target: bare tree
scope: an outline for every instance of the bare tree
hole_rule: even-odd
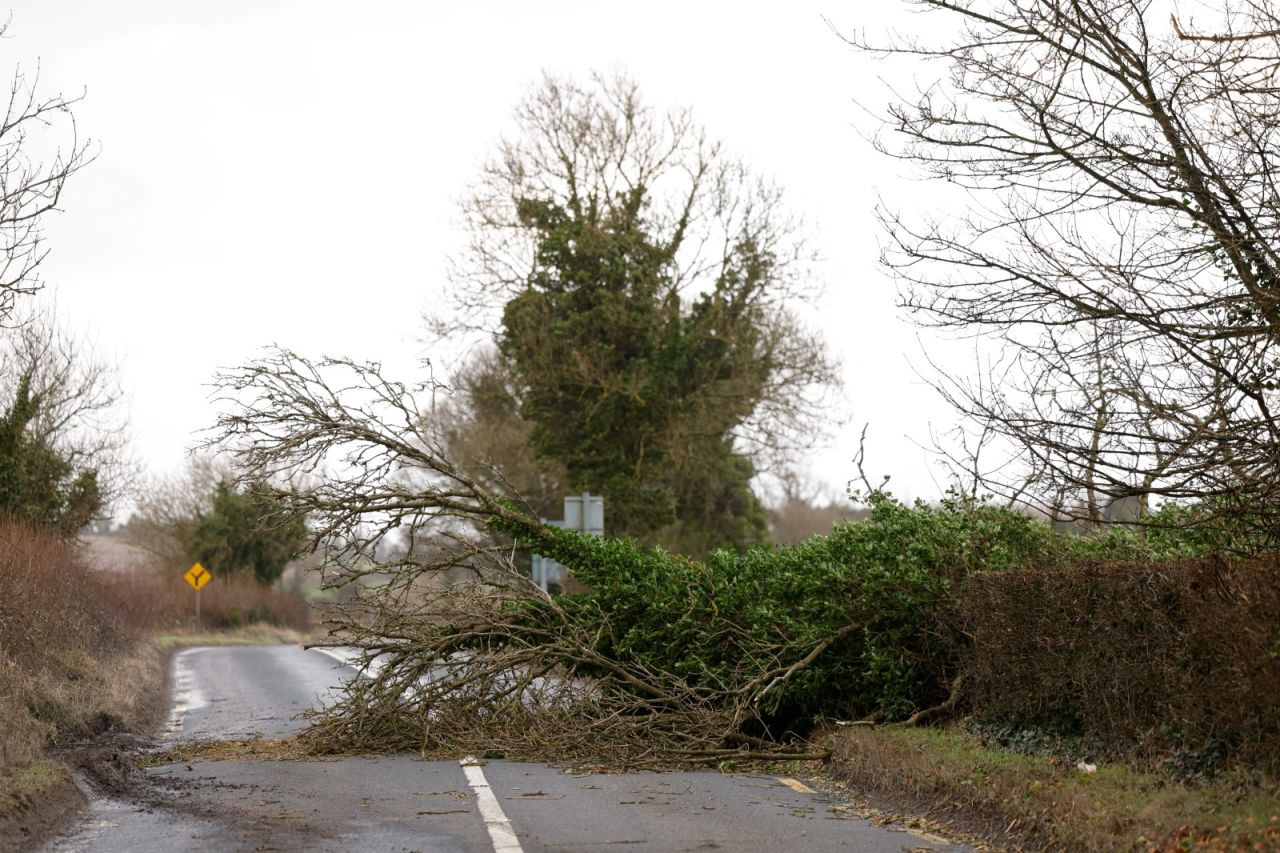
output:
[[[771,542],[778,544],[797,543],[816,535],[829,535],[836,523],[864,519],[870,511],[865,508],[856,506],[847,498],[835,499],[823,488],[795,470],[783,472],[778,478],[777,495],[767,510]]]
[[[1092,518],[1101,503],[1131,495],[1193,501],[1270,526],[1280,508],[1280,428],[1274,416],[1280,370],[1275,347],[1280,340],[1280,207],[1273,167],[1280,150],[1276,15],[1268,3],[1227,3],[1209,38],[1186,37],[1144,0],[917,0],[914,4],[950,18],[953,37],[940,45],[902,38],[881,45],[855,39],[861,49],[941,65],[939,81],[890,107],[879,148],[954,186],[970,201],[964,215],[913,216],[881,204],[879,216],[890,239],[884,260],[901,280],[904,305],[926,324],[993,337],[1007,351],[980,382],[943,376],[938,383],[960,410],[1005,439],[1018,465],[998,464],[989,486]]]
[[[18,68],[11,81],[5,111],[0,119],[0,321],[9,316],[19,296],[35,293],[41,285],[37,272],[47,253],[42,241],[42,224],[46,215],[58,209],[67,180],[89,162],[89,143],[79,138],[71,109],[78,99],[56,95],[47,97],[38,93],[39,72],[29,74]],[[8,22],[0,26],[0,37],[4,36]]]
[[[806,745],[786,745],[759,736],[763,699],[861,626],[855,623],[819,639],[783,636],[756,642],[727,629],[722,641],[741,651],[732,679],[699,681],[684,673],[657,670],[636,659],[602,650],[606,635],[621,627],[575,615],[573,602],[550,597],[513,566],[510,547],[482,534],[487,525],[518,531],[524,544],[567,559],[565,549],[583,558],[590,541],[544,527],[532,513],[486,486],[489,473],[450,458],[442,423],[432,417],[428,399],[441,385],[409,387],[384,377],[377,365],[342,359],[308,360],[288,351],[276,351],[219,377],[226,394],[208,445],[234,451],[241,482],[293,484],[278,495],[286,509],[308,518],[315,546],[322,550],[327,586],[357,588],[356,598],[330,612],[331,643],[354,647],[377,672],[354,682],[304,737],[317,748],[456,750],[502,749],[510,755],[615,762],[620,765],[704,763],[730,758],[817,758]],[[407,535],[432,547],[393,549],[403,556],[385,561],[385,541]],[[442,587],[431,579],[461,569],[469,579]],[[598,545],[605,550],[636,547],[616,541]],[[365,577],[379,581],[360,588]]]
[[[1245,41],[1270,41],[1273,45],[1280,37],[1280,16],[1268,2],[1256,0],[1246,0],[1237,7],[1227,7],[1225,20],[1216,22],[1217,30],[1210,32],[1197,31],[1192,20],[1184,27],[1176,12],[1170,19],[1179,38],[1185,40],[1221,43]],[[1270,54],[1260,55],[1274,62],[1280,62],[1280,51],[1272,50]]]
[[[445,436],[429,405],[430,394],[448,392],[442,383],[431,382],[412,388],[382,376],[379,366],[336,357],[312,361],[287,350],[278,350],[218,378],[225,391],[224,412],[205,447],[234,453],[236,483],[268,483],[293,487],[281,498],[310,519],[314,545],[330,547],[335,585],[386,569],[376,563],[382,543],[389,537],[438,534],[493,517],[529,520],[530,515],[512,506],[504,495],[487,490],[473,460],[454,461],[449,455]]]
[[[450,380],[451,393],[438,397],[433,414],[449,457],[461,464],[471,466],[474,476],[493,492],[527,504],[532,512],[543,517],[554,517],[560,512],[562,497],[572,490],[562,466],[536,458],[529,440],[532,425],[521,416],[518,383],[508,364],[493,347],[486,346],[473,351]]]
[[[195,456],[190,459],[182,472],[168,477],[151,479],[141,486],[138,502],[124,529],[127,541],[145,550],[153,557],[157,567],[167,569],[186,566],[196,553],[195,534],[201,518],[209,514],[218,483],[233,479],[231,466],[226,460],[207,456]]]

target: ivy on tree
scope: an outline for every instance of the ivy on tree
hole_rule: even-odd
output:
[[[50,529],[60,536],[69,538],[96,517],[103,503],[96,470],[77,466],[47,442],[40,439],[31,428],[40,413],[43,397],[32,391],[33,372],[29,371],[20,377],[13,401],[0,421],[0,510],[11,517]]]
[[[487,164],[465,209],[473,242],[455,270],[455,298],[462,328],[493,332],[523,430],[542,470],[564,472],[568,488],[605,495],[608,532],[700,557],[721,546],[741,549],[767,537],[766,517],[751,484],[758,470],[783,470],[791,453],[822,434],[823,396],[836,377],[822,341],[804,330],[789,309],[806,291],[807,254],[797,225],[787,217],[779,189],[728,155],[682,110],[659,112],[643,102],[631,80],[596,76],[588,85],[546,77],[516,110],[520,134],[502,141],[497,158]]]
[[[524,387],[521,413],[534,424],[530,439],[536,452],[563,464],[571,480],[603,493],[609,506],[611,530],[638,537],[679,524],[682,529],[673,537],[683,550],[700,554],[722,545],[741,547],[764,539],[766,516],[749,483],[756,470],[749,458],[734,451],[732,430],[750,415],[756,398],[749,389],[763,387],[772,366],[759,350],[761,310],[742,297],[754,278],[768,275],[770,260],[742,245],[737,265],[728,269],[713,289],[686,306],[676,295],[669,277],[670,251],[651,240],[644,217],[645,187],[638,187],[607,212],[577,216],[555,203],[526,198],[520,205],[521,221],[538,236],[537,258],[525,292],[510,301],[505,308],[499,350],[513,362]]]

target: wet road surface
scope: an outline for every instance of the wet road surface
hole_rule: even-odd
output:
[[[488,760],[470,765],[402,756],[303,761],[205,761],[164,765],[146,771],[161,795],[131,801],[97,797],[80,825],[48,846],[55,851],[333,850],[534,853],[538,851],[812,851],[839,850],[896,853],[903,850],[962,850],[937,839],[869,824],[829,796],[808,790],[802,783],[764,775],[722,774],[715,771],[572,775],[540,765]],[[299,712],[331,700],[334,688],[356,673],[330,656],[290,646],[195,648],[174,656],[174,707],[166,740],[286,736],[302,727]]]

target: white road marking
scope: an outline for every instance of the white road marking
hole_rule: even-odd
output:
[[[321,653],[336,660],[343,665],[370,676],[376,676],[382,667],[382,661],[377,659],[371,662],[369,666],[362,668],[359,664],[359,653],[352,649],[344,647],[326,647],[314,646],[309,650]]]
[[[927,842],[944,846],[954,843],[947,839],[932,833],[916,829],[908,828],[904,831],[908,834]]]
[[[474,757],[466,757],[459,762],[470,786],[476,793],[478,809],[484,821],[496,853],[523,853],[522,848],[508,818],[504,814],[483,773],[479,762]]]
[[[199,647],[182,651],[174,656],[172,673],[173,695],[173,706],[167,726],[168,733],[175,734],[182,730],[185,716],[190,711],[207,705],[207,699],[195,682],[194,672],[187,659],[190,654],[201,650]]]
[[[313,646],[309,650],[323,654],[336,660],[342,664],[354,668],[354,664],[347,653],[340,649],[327,647]]]

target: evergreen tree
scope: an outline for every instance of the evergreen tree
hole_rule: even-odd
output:
[[[102,507],[102,498],[96,470],[78,467],[49,444],[33,434],[31,426],[38,416],[44,398],[32,392],[32,371],[20,376],[13,401],[0,421],[0,511],[10,516],[51,530],[63,538],[69,538],[95,518]]]
[[[499,349],[513,364],[522,386],[521,414],[533,424],[530,441],[537,453],[564,466],[573,485],[605,495],[611,533],[661,542],[696,555],[718,546],[743,547],[766,537],[765,514],[749,483],[755,472],[751,460],[734,451],[732,431],[749,416],[773,368],[760,346],[763,315],[744,295],[768,271],[769,259],[740,245],[738,263],[727,268],[712,291],[685,305],[671,285],[669,254],[649,237],[643,215],[646,191],[640,186],[614,207],[598,215],[576,216],[554,203],[525,199],[521,204],[522,222],[538,236],[537,258],[525,292],[507,303]]]
[[[305,524],[300,517],[284,515],[268,488],[252,488],[239,492],[223,481],[217,485],[210,511],[199,518],[193,537],[194,557],[217,575],[250,573],[261,584],[270,584],[278,580],[288,562],[297,556],[306,535]]]

